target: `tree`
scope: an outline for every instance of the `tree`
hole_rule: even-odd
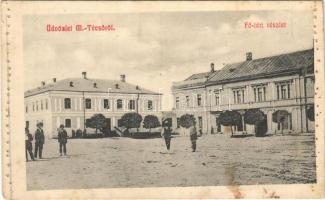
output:
[[[241,114],[236,111],[231,111],[227,110],[227,111],[222,112],[219,117],[219,121],[221,125],[226,126],[230,126],[231,128],[231,132],[233,136],[233,126],[239,125],[241,122]]]
[[[256,134],[256,136],[265,136],[265,132],[267,131],[264,131],[256,127],[260,127],[259,125],[266,120],[266,116],[263,112],[258,109],[250,109],[245,112],[244,117],[245,123],[250,124],[255,126]]]
[[[145,117],[143,121],[143,127],[150,130],[148,131],[151,132],[151,128],[156,128],[160,126],[160,123],[158,117],[154,115],[149,115],[145,116]]]
[[[312,106],[308,108],[307,113],[307,118],[311,121],[315,121],[314,106]]]
[[[181,116],[179,120],[179,124],[181,127],[188,128],[195,125],[195,117],[193,115],[187,114],[185,114]]]
[[[96,114],[94,115],[90,118],[91,119],[86,120],[86,126],[91,128],[95,128],[95,133],[97,134],[98,129],[102,129],[107,126],[107,122],[105,116],[101,114]]]
[[[281,125],[281,132],[283,135],[283,127],[285,119],[289,116],[289,115],[288,111],[284,110],[278,110],[272,114],[272,121],[276,123],[280,123]]]
[[[123,126],[127,129],[126,132],[128,132],[130,128],[139,128],[141,124],[142,118],[143,117],[139,114],[134,112],[129,112],[131,113],[127,113],[122,116],[121,121],[121,126]]]

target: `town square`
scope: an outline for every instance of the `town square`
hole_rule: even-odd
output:
[[[197,142],[197,152],[191,153],[190,141],[188,137],[176,137],[171,140],[171,151],[166,150],[163,139],[159,138],[153,139],[136,139],[121,137],[97,139],[72,139],[67,142],[68,155],[63,157],[58,156],[57,141],[49,141],[44,148],[46,152],[43,159],[35,162],[27,162],[27,190],[100,188],[141,187],[149,187],[153,185],[158,187],[189,186],[253,185],[260,184],[285,184],[312,183],[316,181],[314,136],[309,134],[299,136],[281,135],[260,138],[258,137],[232,138],[222,135],[212,135],[200,137]]]

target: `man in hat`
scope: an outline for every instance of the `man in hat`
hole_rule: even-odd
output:
[[[165,140],[166,147],[168,151],[170,150],[171,136],[172,130],[168,121],[169,120],[164,120],[162,124],[162,130],[161,135]]]
[[[32,151],[32,142],[33,138],[32,134],[29,133],[29,129],[27,128],[25,128],[25,146],[26,160],[27,163],[28,159],[28,152],[30,156],[33,161],[35,161]]]
[[[42,159],[42,155],[43,145],[45,141],[45,138],[43,130],[43,124],[44,123],[41,122],[37,123],[37,129],[35,133],[35,147],[34,156],[36,159],[38,154],[39,156],[39,158]]]
[[[67,138],[68,138],[66,130],[64,129],[64,125],[61,124],[58,130],[58,138],[59,146],[60,156],[62,156],[62,148],[63,150],[64,155],[66,155],[66,148]]]

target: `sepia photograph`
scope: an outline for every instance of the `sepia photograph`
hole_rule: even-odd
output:
[[[47,16],[41,15],[23,16],[23,34],[25,89],[24,95],[27,175],[27,190],[107,188],[116,187],[170,187],[269,184],[303,184],[316,182],[314,95],[314,41],[312,29],[312,12],[298,11],[218,11],[208,12],[132,13],[93,15],[71,15]]]
[[[157,199],[256,198],[318,198],[324,196],[324,113],[324,57],[323,46],[322,4],[315,2],[239,2],[81,2],[77,4],[72,2],[15,2],[6,4],[5,17],[6,30],[2,36],[6,50],[3,60],[6,66],[3,70],[2,88],[6,91],[2,97],[5,114],[3,124],[3,195],[10,199]]]

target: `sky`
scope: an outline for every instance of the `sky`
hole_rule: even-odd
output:
[[[86,70],[88,78],[111,79],[119,79],[120,74],[126,74],[126,81],[157,92],[163,93],[162,104],[163,110],[170,110],[173,105],[171,90],[172,83],[183,80],[193,74],[209,71],[211,62],[215,63],[215,69],[220,69],[227,63],[245,61],[246,52],[252,52],[253,59],[312,48],[313,44],[312,27],[312,12],[302,11],[225,11],[205,12],[170,12],[148,13],[127,13],[83,15],[70,14],[62,15],[28,15],[24,17],[23,26],[23,54],[25,77],[24,75],[25,90],[31,89],[40,86],[41,81],[50,82],[54,76],[59,80],[71,77],[81,77],[81,72]],[[87,24],[101,25],[113,24],[115,31],[107,32],[46,32],[46,24],[64,25]],[[282,29],[244,29],[245,22],[280,22],[287,22],[287,27]]]

